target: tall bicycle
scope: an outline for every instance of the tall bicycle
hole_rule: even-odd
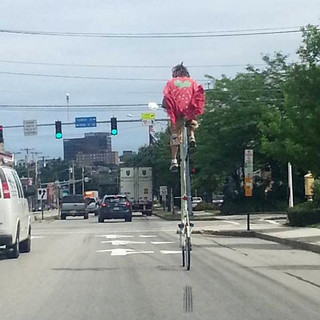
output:
[[[192,214],[191,197],[190,175],[189,168],[189,151],[188,136],[186,124],[185,120],[182,130],[182,137],[180,147],[180,160],[181,158],[180,167],[181,191],[181,223],[179,224],[180,238],[180,244],[182,252],[182,266],[189,270],[191,266],[191,236],[193,224],[190,221],[190,215]]]

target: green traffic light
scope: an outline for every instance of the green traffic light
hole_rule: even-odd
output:
[[[111,131],[111,135],[117,135],[118,132],[117,129],[112,129]]]
[[[56,133],[56,139],[61,139],[62,137],[62,133]]]

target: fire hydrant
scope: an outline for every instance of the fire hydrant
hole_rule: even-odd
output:
[[[314,182],[314,178],[311,172],[312,171],[308,171],[308,172],[305,176],[304,174],[305,191],[305,196],[307,197],[308,201],[313,201],[313,197],[314,193],[313,190]]]

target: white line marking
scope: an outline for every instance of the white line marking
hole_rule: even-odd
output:
[[[157,236],[155,235],[139,235],[139,237],[144,238],[157,238]]]
[[[42,236],[33,236],[32,234],[31,239],[41,239],[44,237]]]
[[[231,221],[223,220],[223,222],[224,222],[235,225],[240,225],[240,223]]]
[[[102,253],[111,252],[111,256],[124,256],[134,254],[152,254],[155,252],[153,251],[135,251],[131,249],[113,249],[109,250],[99,250],[95,252],[100,253]]]
[[[162,242],[158,241],[160,242],[152,242],[150,243],[155,245],[168,244],[172,244],[175,242],[164,242],[166,241]]]
[[[280,223],[277,222],[273,220],[263,220],[271,224],[279,225]]]
[[[175,251],[161,250],[160,253],[165,255],[172,254],[181,254],[181,251]]]
[[[108,239],[112,239],[127,238],[132,238],[135,236],[131,235],[120,235],[112,234],[110,235],[99,235],[96,237],[102,237]]]
[[[103,241],[100,243],[110,243],[115,246],[123,245],[134,244],[146,244],[146,242],[137,242],[133,241],[117,240],[112,240],[108,241]]]

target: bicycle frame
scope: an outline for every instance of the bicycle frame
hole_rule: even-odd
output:
[[[180,237],[180,246],[182,249],[183,266],[185,266],[185,252],[187,252],[187,270],[191,269],[190,268],[190,251],[191,241],[190,239],[192,231],[190,221],[190,216],[192,212],[191,199],[191,192],[190,179],[189,166],[188,143],[188,138],[187,129],[184,122],[182,133],[182,140],[180,146],[180,156],[181,160],[180,167],[181,191],[181,214]]]

